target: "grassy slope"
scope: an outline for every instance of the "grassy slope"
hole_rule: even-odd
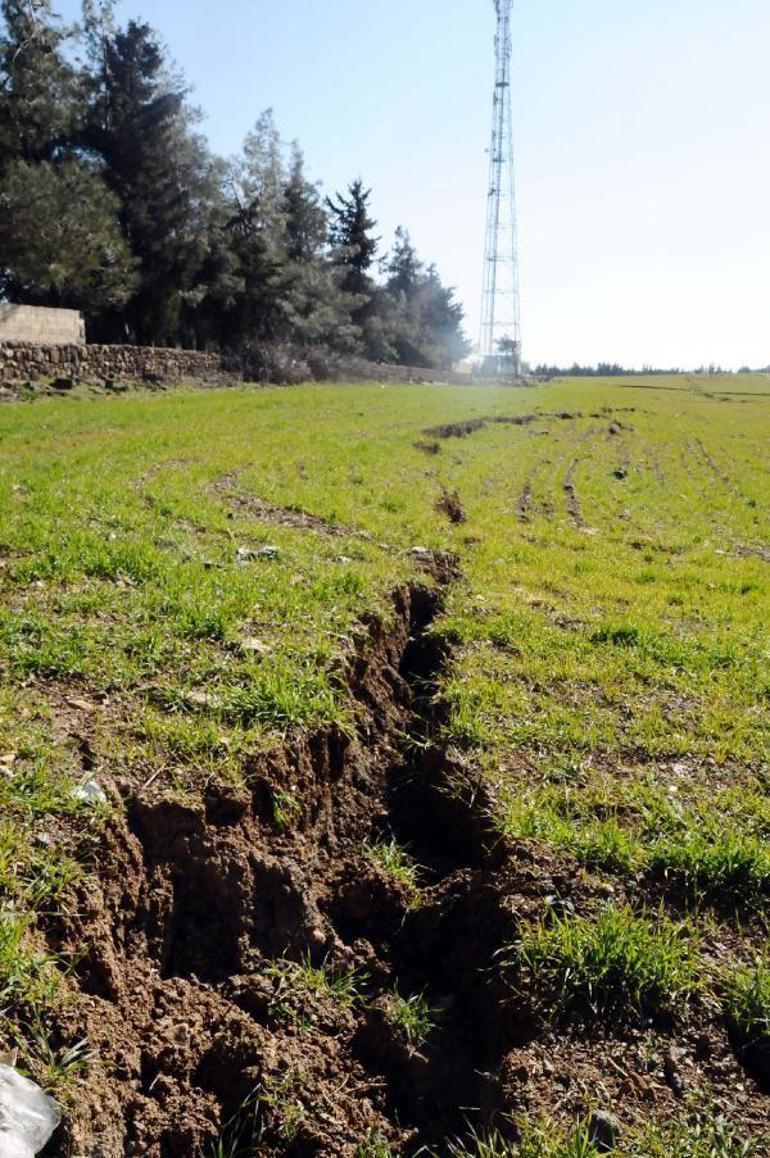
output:
[[[347,718],[341,665],[361,614],[414,569],[412,546],[451,548],[464,568],[440,628],[455,646],[443,693],[448,706],[446,737],[470,768],[483,768],[499,805],[493,822],[510,835],[565,848],[630,892],[633,922],[652,903],[686,900],[684,935],[698,982],[715,988],[745,1020],[749,992],[754,1028],[770,1010],[768,987],[744,971],[762,951],[770,869],[768,607],[770,576],[770,382],[765,378],[732,379],[562,382],[532,390],[434,387],[355,387],[169,394],[145,399],[41,401],[0,410],[0,889],[7,903],[0,935],[0,996],[31,1016],[53,998],[56,969],[39,955],[30,918],[61,902],[72,875],[87,870],[66,851],[71,815],[95,830],[100,816],[71,792],[89,771],[157,792],[196,792],[208,778],[239,777],[245,753],[292,728]],[[426,436],[423,428],[472,418],[537,413],[527,425],[491,423],[463,438]],[[248,501],[252,497],[283,507],[297,507],[333,524],[336,531],[292,525]],[[735,932],[733,959],[711,960],[700,939],[716,920]],[[551,927],[533,931],[525,947],[530,965],[556,970]],[[454,526],[434,508],[443,490],[459,493],[468,521]],[[77,745],[77,715],[86,712],[97,737],[85,754]],[[277,545],[279,556],[237,562],[237,550]],[[576,929],[558,944],[570,969]],[[709,899],[723,907],[701,917]]]

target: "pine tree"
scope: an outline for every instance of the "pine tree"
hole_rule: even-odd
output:
[[[436,268],[432,263],[429,268],[418,292],[418,305],[420,321],[422,346],[430,365],[440,368],[449,368],[466,356],[470,349],[462,328],[464,313],[462,305],[455,300],[454,290],[443,285]]]
[[[90,313],[123,306],[136,286],[135,266],[117,224],[117,202],[98,175],[80,158],[32,163],[17,161],[9,167],[0,185],[0,291],[9,298],[30,304],[74,308]]]
[[[286,214],[284,192],[287,177],[280,138],[274,122],[272,110],[268,109],[262,114],[245,140],[242,155],[230,163],[227,181],[229,193],[230,214],[226,228],[240,283],[228,320],[228,340],[230,344],[241,344],[245,341],[284,338],[287,327],[287,307],[284,293],[288,266]]]
[[[64,46],[71,33],[59,25],[47,0],[2,0],[0,42],[0,294],[32,304],[71,307],[90,311],[123,305],[136,283],[133,263],[117,224],[118,203],[103,183],[98,168],[76,148],[76,128],[83,109],[77,74],[64,55]]]
[[[130,336],[143,343],[174,343],[179,337],[186,294],[194,293],[202,256],[201,233],[212,192],[212,161],[203,142],[192,132],[193,115],[185,103],[186,91],[183,81],[172,72],[149,25],[130,22],[126,28],[95,38],[88,86],[89,108],[83,139],[85,145],[103,159],[105,179],[120,203],[119,219],[123,235],[141,266],[141,284],[124,314]],[[109,329],[110,320],[103,318],[102,325]]]
[[[423,266],[412,243],[408,231],[400,225],[396,230],[393,248],[383,264],[387,279],[388,290],[395,295],[401,294],[407,301],[412,298],[422,279],[423,273]]]
[[[53,14],[49,0],[3,0],[0,4],[0,177],[14,160],[30,163],[52,159],[56,153],[71,137],[78,111],[76,73],[61,51],[70,34]]]
[[[402,226],[396,232],[393,248],[382,265],[386,278],[385,288],[390,301],[388,320],[390,342],[397,360],[405,364],[448,368],[462,357],[469,349],[462,332],[463,310],[454,300],[453,293],[442,285],[436,268],[432,265],[426,270],[411,241],[409,234]]]
[[[287,235],[287,249],[289,258],[295,262],[314,261],[324,253],[329,240],[329,221],[317,185],[309,181],[305,173],[304,156],[297,142],[292,142],[291,157],[288,173],[283,186],[283,211]]]
[[[349,186],[348,197],[338,194],[335,199],[327,198],[327,205],[332,214],[331,235],[334,262],[343,270],[342,288],[347,292],[367,299],[372,295],[373,283],[369,272],[374,262],[380,239],[372,235],[377,223],[369,215],[369,202],[372,189],[365,189],[360,177]]]
[[[329,217],[318,187],[306,177],[302,152],[296,142],[292,145],[289,169],[284,189],[284,217],[288,268],[285,288],[288,320],[292,339],[306,346],[319,344],[344,351],[355,350],[359,334],[351,320],[351,311],[359,302],[342,289],[340,271],[328,259],[329,231]]]

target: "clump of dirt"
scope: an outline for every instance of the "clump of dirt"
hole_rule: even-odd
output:
[[[521,521],[529,521],[529,510],[532,494],[532,483],[529,477],[524,482],[518,501],[518,514]]]
[[[451,492],[444,490],[436,502],[435,507],[438,513],[445,515],[451,524],[457,525],[466,522],[468,517],[457,490]]]
[[[441,454],[441,448],[440,443],[434,440],[429,441],[425,440],[416,440],[413,445],[416,448],[431,456],[435,456]]]

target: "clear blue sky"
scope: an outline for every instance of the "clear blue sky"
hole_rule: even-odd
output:
[[[524,355],[532,361],[612,360],[665,365],[770,364],[770,1],[749,0],[515,0],[515,113]],[[493,0],[175,0],[123,0],[121,17],[142,16],[159,30],[191,82],[213,147],[222,154],[234,152],[261,110],[273,105],[281,133],[302,143],[310,170],[331,191],[359,174],[374,188],[374,209],[385,240],[404,222],[423,256],[436,261],[444,280],[456,286],[467,311],[469,336],[477,337],[487,176],[485,151],[491,114]],[[58,0],[59,11],[69,18],[78,11],[78,0]]]

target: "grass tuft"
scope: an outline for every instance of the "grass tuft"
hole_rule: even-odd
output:
[[[543,1120],[523,1119],[517,1123],[519,1137],[516,1143],[506,1141],[498,1129],[486,1132],[472,1131],[466,1139],[449,1144],[449,1158],[598,1158],[600,1152],[591,1141],[588,1125],[584,1122],[576,1123],[566,1136],[560,1128]]]
[[[423,1046],[429,1037],[436,1023],[436,1012],[431,1006],[424,993],[415,993],[404,997],[397,989],[387,996],[385,1006],[385,1015],[387,1020],[405,1039],[410,1049],[415,1050]]]
[[[765,954],[757,960],[754,966],[737,969],[729,979],[725,1000],[725,1012],[729,1027],[743,1050],[760,1046],[770,1048],[770,958]]]
[[[699,827],[693,822],[682,830],[666,834],[652,845],[649,861],[651,871],[656,875],[662,876],[696,897],[701,896],[717,901],[749,901],[767,890],[770,880],[770,849],[765,841],[749,833],[732,830],[713,831]]]
[[[515,962],[521,975],[531,979],[546,1004],[556,1010],[580,1008],[603,1014],[649,1014],[672,1008],[689,997],[698,987],[696,965],[692,949],[685,937],[686,928],[662,915],[637,915],[629,907],[612,905],[595,917],[569,916],[549,916],[525,932],[516,950]]]
[[[55,959],[51,955],[37,951],[30,942],[30,918],[28,914],[18,914],[0,910],[0,1009],[12,1002],[33,1011],[45,1008],[53,1004],[59,990],[60,978]]]
[[[364,977],[360,972],[339,970],[324,961],[321,965],[314,965],[308,953],[298,962],[283,959],[272,963],[264,969],[266,976],[278,979],[283,984],[297,989],[302,993],[316,999],[331,998],[344,1008],[351,1008],[360,997],[362,984]]]
[[[418,887],[418,881],[417,877],[418,867],[406,848],[399,843],[393,836],[390,840],[383,840],[365,847],[365,855],[376,865],[383,870],[396,881],[410,891],[416,891]]]

